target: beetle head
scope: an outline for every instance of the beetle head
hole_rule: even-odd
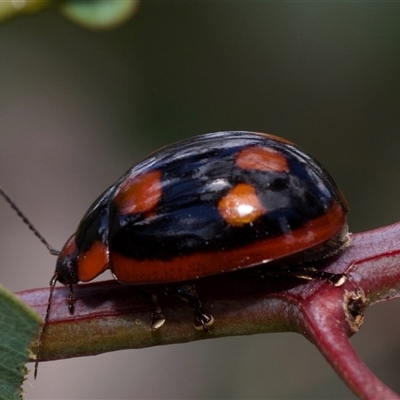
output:
[[[68,240],[62,249],[57,259],[55,274],[54,276],[56,280],[65,285],[70,285],[74,284],[78,282],[77,267],[77,260],[78,252],[75,240],[75,236],[73,234]]]

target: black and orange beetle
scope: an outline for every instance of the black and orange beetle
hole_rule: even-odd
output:
[[[322,166],[292,143],[276,136],[258,133],[236,131],[205,134],[163,148],[153,153],[130,169],[95,201],[84,216],[75,234],[70,237],[58,257],[54,279],[66,285],[90,281],[107,269],[111,269],[114,278],[125,284],[175,283],[252,267],[289,256],[297,255],[312,259],[324,258],[341,250],[348,241],[346,218],[348,209],[345,199],[333,180]],[[212,317],[202,311],[194,290],[184,290],[177,285],[177,294],[190,302],[195,312],[195,322],[200,328],[212,323]]]
[[[291,142],[269,134],[235,131],[210,133],[191,138],[163,148],[153,153],[130,169],[94,202],[81,221],[75,234],[71,236],[59,254],[51,287],[58,281],[72,289],[73,284],[90,281],[109,268],[115,279],[126,284],[173,283],[173,293],[189,302],[194,311],[196,327],[207,330],[213,320],[212,316],[203,311],[194,286],[185,284],[185,281],[262,265],[268,269],[268,262],[287,258],[289,268],[298,261],[317,260],[337,254],[349,243],[346,219],[348,209],[346,201],[332,178],[321,165]],[[343,281],[343,276],[309,270],[305,266],[297,276],[304,278],[323,278],[337,285]],[[155,301],[152,328],[156,328],[165,322]],[[74,300],[70,297],[70,306],[72,311]]]

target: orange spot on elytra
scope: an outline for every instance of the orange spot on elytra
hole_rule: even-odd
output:
[[[236,157],[236,163],[240,168],[245,169],[279,172],[289,172],[289,168],[286,157],[282,154],[275,150],[269,148],[258,146],[252,146],[244,149],[239,152]]]
[[[92,245],[87,252],[79,254],[78,258],[77,267],[77,271],[79,280],[83,282],[87,282],[92,280],[108,268],[109,264],[108,249],[106,245],[100,241],[95,241]]]
[[[161,183],[161,172],[157,170],[141,174],[132,178],[128,178],[120,187],[117,194],[114,199],[114,201],[117,205],[121,214],[142,213],[151,211],[156,207],[162,194]]]
[[[218,203],[218,209],[221,216],[229,225],[236,226],[240,226],[252,222],[262,215],[266,213],[267,210],[261,204],[256,194],[254,187],[245,183],[240,183],[228,192]]]

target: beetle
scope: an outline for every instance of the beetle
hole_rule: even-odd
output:
[[[307,267],[307,261],[314,261],[337,255],[349,245],[349,238],[346,219],[348,211],[346,200],[330,175],[318,162],[291,142],[273,135],[242,131],[225,131],[200,135],[165,147],[149,155],[130,169],[91,205],[76,230],[59,253],[54,251],[29,222],[25,221],[53,254],[58,254],[55,272],[51,282],[51,294],[57,281],[70,287],[69,308],[73,312],[72,288],[74,284],[92,280],[109,268],[115,279],[122,283],[138,285],[154,283],[171,284],[172,293],[187,301],[194,311],[195,327],[206,330],[214,321],[213,317],[203,310],[194,285],[186,283],[207,276],[262,266],[268,270],[268,263],[283,259],[282,273],[306,279],[325,279],[336,285],[343,283],[345,277]],[[165,322],[155,297],[151,297],[153,304],[151,329],[156,329]],[[1,191],[13,207],[18,210],[5,194]],[[300,269],[292,268],[301,263]]]
[[[175,283],[256,266],[294,255],[316,260],[335,254],[348,243],[346,216],[348,207],[344,197],[331,177],[321,165],[291,142],[272,135],[250,132],[234,131],[210,133],[191,138],[163,148],[153,153],[131,168],[96,200],[85,214],[76,231],[68,240],[58,256],[54,279],[66,285],[90,281],[107,269],[111,269],[114,279],[126,284]],[[190,302],[195,314],[195,325],[204,328],[213,321],[211,316],[203,311],[193,287],[177,285],[176,294]]]

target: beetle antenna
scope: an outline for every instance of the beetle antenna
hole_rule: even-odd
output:
[[[0,194],[17,214],[28,227],[34,234],[46,247],[49,251],[51,255],[59,255],[59,251],[55,250],[46,240],[29,220],[18,207],[14,202],[4,191],[0,185]]]
[[[48,325],[49,316],[51,307],[51,303],[54,290],[59,274],[56,272],[53,276],[50,281],[50,289],[45,318],[40,333],[36,352],[36,356],[34,370],[34,379],[38,378],[37,377],[38,370],[38,366],[40,359],[40,355],[43,342],[43,338],[47,327]]]

